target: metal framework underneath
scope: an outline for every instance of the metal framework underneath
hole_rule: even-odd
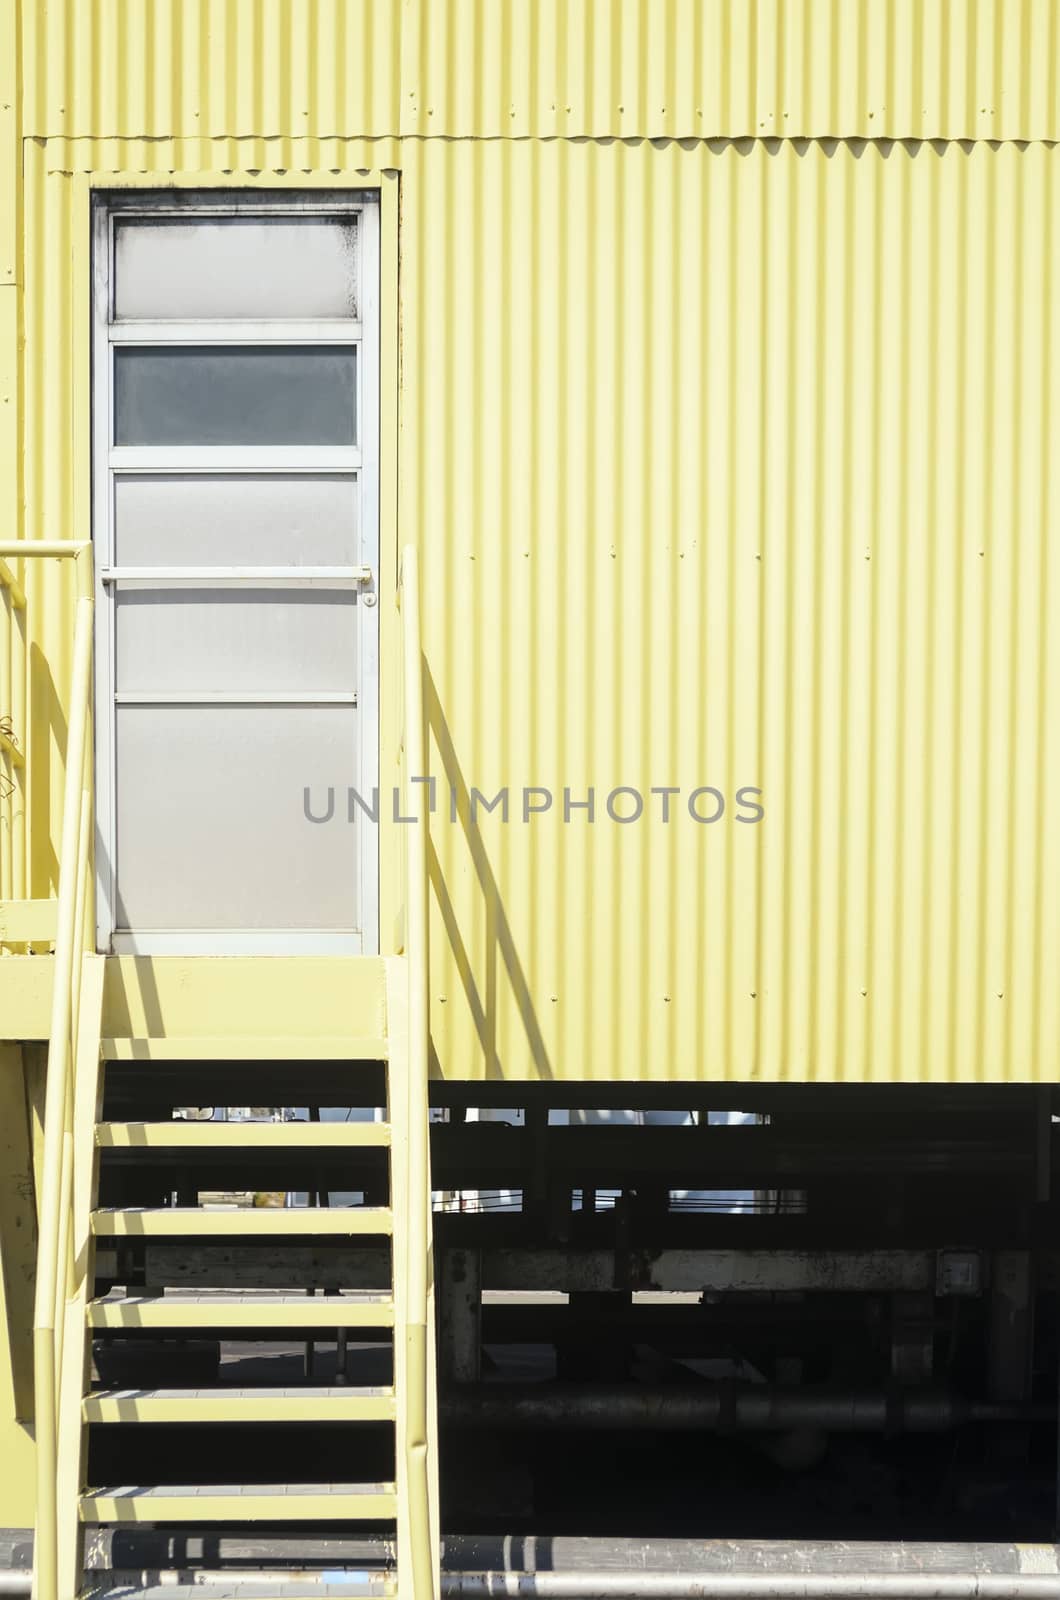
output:
[[[437,1297],[441,1525],[515,1540],[624,1537],[762,1540],[775,1552],[788,1540],[942,1545],[1050,1542],[1055,1538],[1059,1255],[1051,1172],[1056,1138],[1052,1095],[1037,1089],[843,1089],[677,1086],[661,1092],[510,1084],[484,1109],[481,1085],[435,1084],[431,1131]],[[318,1450],[361,1384],[373,1380],[386,1331],[376,1306],[388,1259],[384,1238],[325,1233],[279,1245],[263,1236],[224,1237],[213,1225],[193,1240],[163,1233],[119,1238],[97,1253],[96,1353],[145,1386],[163,1334],[217,1339],[223,1363],[260,1360],[295,1361],[312,1345],[304,1382],[330,1382],[331,1423],[306,1389],[302,1449]],[[223,1149],[209,1123],[153,1138],[105,1137],[104,1202],[127,1206],[220,1186],[358,1194],[367,1208],[386,1198],[385,1152],[361,1138],[347,1141],[310,1130],[288,1144],[251,1129]],[[167,1117],[200,1069],[162,1062],[147,1080],[132,1061],[111,1066],[106,1118]],[[786,1592],[796,1580],[782,1560],[745,1587],[734,1574],[648,1582],[644,1593]],[[606,1595],[597,1546],[590,1572],[543,1571],[520,1593]],[[988,1570],[980,1593],[1049,1593],[1056,1576]],[[341,1065],[305,1065],[323,1105],[341,1093]],[[251,1283],[259,1297],[255,1332],[241,1306],[225,1326],[224,1295]],[[483,1593],[484,1574],[470,1562],[444,1579],[445,1593]],[[138,1329],[119,1328],[107,1290],[136,1296]],[[971,1566],[956,1554],[940,1593],[965,1594]],[[355,1116],[377,1106],[383,1080],[367,1073]],[[830,1576],[819,1569],[802,1577],[799,1594],[829,1593]],[[155,1393],[150,1416],[162,1421],[188,1400]],[[252,1068],[265,1084],[282,1068],[262,1062]],[[920,1593],[887,1577],[878,1592]],[[846,1592],[873,1592],[874,1571]],[[523,1569],[514,1554],[501,1594]],[[347,1327],[332,1354],[338,1307]],[[220,1449],[223,1414],[210,1399]],[[715,1120],[740,1109],[756,1121]]]

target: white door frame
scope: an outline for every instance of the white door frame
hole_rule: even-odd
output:
[[[93,201],[92,504],[96,599],[95,768],[97,950],[104,953],[169,954],[376,954],[379,948],[379,828],[361,810],[357,820],[358,887],[352,902],[355,926],[348,930],[279,929],[129,930],[117,927],[115,581],[134,572],[114,567],[114,487],[116,476],[138,473],[196,473],[245,471],[262,474],[355,473],[359,500],[359,565],[346,569],[294,567],[228,570],[227,581],[253,576],[255,581],[281,581],[286,589],[320,576],[357,585],[371,602],[358,607],[358,792],[368,799],[379,786],[379,482],[379,401],[380,245],[378,191],[296,191],[210,190],[201,192],[131,191],[97,195]],[[149,218],[234,215],[358,216],[359,258],[357,320],[112,322],[115,218],[141,215]],[[357,344],[357,446],[349,448],[115,448],[112,443],[115,347],[125,344]],[[326,694],[270,695],[266,702],[321,704],[337,698]],[[181,574],[224,584],[224,569],[188,567]],[[339,795],[334,826],[346,826],[345,795]],[[218,696],[234,704],[254,702],[255,696]],[[210,698],[190,693],[180,704],[192,704]]]

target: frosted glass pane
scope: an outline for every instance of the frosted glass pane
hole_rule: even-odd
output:
[[[356,684],[358,594],[350,588],[319,587],[288,590],[275,587],[227,587],[218,589],[122,583],[116,591],[116,685],[119,692],[160,693],[217,692],[350,692]]]
[[[357,219],[258,217],[117,220],[115,246],[115,315],[117,319],[244,318],[355,318],[357,314]]]
[[[346,822],[345,787],[356,784],[357,710],[346,707],[118,707],[116,712],[118,926],[124,929],[352,929],[355,925],[358,844],[364,822]],[[321,805],[330,786],[336,789],[336,814],[330,823],[314,824],[304,818],[303,789],[310,786],[314,806]]]
[[[349,446],[355,443],[355,349],[351,347],[231,347],[170,346],[166,348],[127,346],[115,350],[115,443],[120,446],[271,446],[290,445]]]
[[[359,494],[356,476],[319,476],[156,475],[118,476],[114,484],[116,561],[121,565],[351,565],[359,560],[357,539]]]

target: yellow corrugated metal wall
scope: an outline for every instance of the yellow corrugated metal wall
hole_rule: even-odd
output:
[[[815,137],[1055,139],[1060,109],[1058,16],[1054,0],[149,0],[24,0],[23,130],[33,137],[122,138],[405,135],[492,138],[592,138]]]
[[[70,0],[21,9],[22,328],[22,524],[28,537],[72,535],[86,512],[87,239],[79,237],[86,185],[128,178],[292,182],[300,172],[400,171],[400,437],[397,457],[398,535],[421,545],[435,769],[490,794],[510,783],[516,816],[450,823],[445,795],[434,829],[433,1034],[440,1069],[453,1076],[995,1080],[1056,1078],[1060,1065],[1060,580],[1055,449],[1059,403],[1057,17],[1049,0],[859,3],[411,0],[344,5],[338,0]],[[766,820],[699,825],[677,804],[671,822],[611,823],[602,802],[616,785],[761,787]],[[54,799],[62,706],[44,693],[35,738],[40,837]],[[53,604],[41,636],[61,690],[68,616]],[[517,821],[523,784],[557,791],[550,816]],[[581,800],[595,786],[598,816],[562,822],[562,787]],[[36,892],[46,892],[55,863],[38,849]]]
[[[697,826],[681,807],[669,825],[637,823],[480,820],[482,864],[451,825],[435,828],[453,923],[468,946],[467,974],[439,938],[434,991],[464,1060],[524,1072],[536,1039],[540,1072],[855,1079],[1017,1077],[1057,1071],[1060,852],[1050,820],[1060,807],[1060,508],[1050,460],[1060,416],[1056,317],[1060,162],[1048,148],[656,147],[557,143],[424,145],[406,156],[403,511],[422,538],[429,660],[459,766],[488,793],[507,780],[604,793],[614,785],[762,786],[765,821]],[[481,1006],[481,1055],[464,1019]],[[522,1005],[509,945],[527,980]]]

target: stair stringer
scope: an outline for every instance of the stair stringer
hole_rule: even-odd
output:
[[[395,1312],[394,1343],[394,1383],[397,1405],[395,1440],[395,1471],[398,1505],[397,1540],[397,1567],[400,1596],[413,1600],[412,1576],[416,1570],[411,1524],[411,1494],[409,1455],[404,1443],[408,1437],[409,1352],[408,1259],[409,1140],[412,1117],[429,1118],[429,1107],[410,1104],[409,971],[406,957],[391,957],[386,960],[387,1031],[389,1055],[389,1115],[392,1126],[391,1170],[393,1225],[392,1245]],[[427,1333],[427,1422],[428,1522],[433,1575],[432,1596],[440,1594],[440,1553],[435,1313],[430,1188],[428,1180],[427,1208],[428,1274]],[[416,1593],[414,1600],[431,1600]]]
[[[94,1279],[94,1240],[91,1228],[91,1214],[97,1190],[98,1156],[95,1137],[102,1089],[101,1056],[102,1008],[106,957],[89,953],[82,957],[78,1034],[74,1042],[73,1127],[73,1172],[68,1259],[59,1269],[66,1273],[58,1419],[57,1483],[58,1591],[61,1600],[74,1600],[83,1586],[83,1531],[80,1514],[80,1496],[86,1467],[85,1448],[87,1433],[82,1420],[82,1403],[89,1386],[91,1349],[87,1307]]]
[[[420,1077],[410,1071],[409,963],[401,957],[385,962],[386,1049],[391,1148],[392,1282],[394,1349],[396,1528],[398,1590],[404,1600],[434,1600],[439,1592],[439,1535],[433,1279],[429,1174],[425,1205],[418,1232],[427,1247],[426,1358],[426,1424],[418,1464],[419,1496],[423,1495],[423,1466],[426,1457],[428,1564],[422,1540],[412,1540],[413,1491],[409,1471],[409,1348],[422,1352],[422,1323],[417,1329],[418,1344],[411,1336],[408,1278],[410,1131],[423,1137],[429,1112]],[[84,1583],[84,1536],[83,1497],[88,1465],[84,1397],[91,1389],[91,1300],[95,1277],[93,1217],[98,1198],[99,1152],[97,1129],[101,1121],[103,1082],[101,1035],[103,1029],[105,956],[87,955],[83,958],[78,1036],[75,1040],[71,1114],[72,1178],[66,1228],[68,1246],[61,1328],[61,1378],[58,1411],[58,1593],[61,1600],[75,1600]],[[414,1083],[421,1104],[409,1101]]]

